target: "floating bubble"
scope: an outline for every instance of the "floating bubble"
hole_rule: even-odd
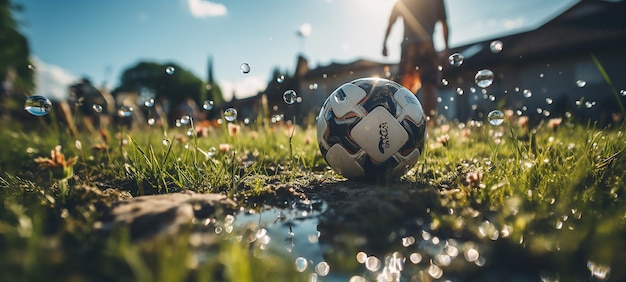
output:
[[[165,71],[168,75],[173,75],[175,72],[175,68],[171,66],[168,66]]]
[[[490,48],[491,52],[496,53],[498,53],[502,51],[503,47],[503,43],[501,41],[497,40],[490,42]]]
[[[586,81],[582,80],[577,80],[576,83],[577,86],[581,88],[586,86]]]
[[[587,263],[587,267],[593,279],[598,280],[600,281],[605,280],[610,276],[611,268],[610,266],[605,265],[597,263],[593,261],[589,260]]]
[[[249,64],[247,63],[242,63],[240,66],[240,71],[241,69],[242,73],[246,74],[250,72],[251,68]]]
[[[414,264],[416,264],[420,262],[421,262],[422,258],[421,254],[417,253],[411,253],[409,257],[411,262]]]
[[[208,151],[207,150],[207,155],[208,157],[212,157],[215,156],[215,155],[217,151],[218,150],[214,147],[210,147]]]
[[[497,126],[502,124],[504,121],[504,119],[505,117],[503,112],[499,110],[493,110],[488,114],[487,118],[490,124]]]
[[[530,98],[532,95],[532,91],[531,91],[527,89],[524,89],[522,93],[523,97],[528,98]]]
[[[154,125],[156,123],[156,119],[152,117],[150,117],[149,119],[148,117],[147,123],[150,125]]]
[[[363,277],[355,275],[356,276],[352,276],[348,281],[349,282],[366,282],[367,280]]]
[[[304,272],[306,269],[308,265],[307,259],[303,257],[299,257],[295,259],[295,263],[296,269],[298,272]]]
[[[483,69],[483,70],[478,71],[475,76],[475,82],[479,87],[484,88],[488,87],[489,86],[493,83],[494,75],[494,74],[491,70],[487,69]]]
[[[211,100],[205,100],[203,103],[202,108],[207,111],[208,111],[212,110],[214,106],[214,102]]]
[[[97,113],[101,113],[103,110],[103,109],[102,105],[97,104],[93,104],[95,105],[92,105],[92,110]]]
[[[48,114],[52,107],[52,102],[47,98],[43,96],[38,95],[34,95],[27,98],[26,103],[25,101],[24,109],[31,114],[37,116],[43,116]]]
[[[479,251],[473,248],[469,248],[465,253],[465,258],[468,262],[472,262],[477,260],[480,256]]]
[[[232,108],[229,108],[224,111],[224,117],[227,121],[232,122],[236,120],[238,114],[236,109]]]
[[[276,80],[278,83],[283,83],[285,78],[283,75],[281,75],[277,77]]]
[[[455,66],[461,66],[464,60],[464,56],[459,53],[455,53],[451,55],[448,58],[450,65]]]
[[[366,259],[365,264],[366,268],[371,271],[374,272],[379,270],[381,266],[381,260],[374,256],[370,256]]]
[[[118,117],[122,118],[129,117],[132,115],[133,109],[132,107],[128,106],[122,106],[117,110]]]
[[[152,98],[149,99],[144,102],[144,106],[147,107],[151,108],[152,107],[154,106],[155,100]]]
[[[290,105],[295,103],[296,102],[297,94],[294,90],[288,90],[283,93],[283,99],[285,103]]]
[[[315,268],[317,274],[321,276],[325,276],[329,273],[330,269],[330,265],[326,262],[322,261],[323,262],[318,263]]]
[[[432,276],[434,279],[438,279],[442,277],[443,275],[443,270],[438,266],[434,264],[431,264],[428,269],[428,274]]]
[[[181,124],[183,125],[187,125],[191,123],[191,117],[187,115],[183,115],[185,116],[181,116],[180,121]]]
[[[359,263],[364,264],[367,258],[367,254],[364,252],[361,251],[356,254],[356,259]]]

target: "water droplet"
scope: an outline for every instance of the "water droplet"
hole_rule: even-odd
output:
[[[193,136],[195,132],[194,132],[193,128],[189,128],[186,133],[186,135],[191,137],[192,136]]]
[[[586,81],[582,80],[577,80],[576,83],[577,86],[581,88],[586,86]]]
[[[240,65],[240,69],[242,73],[246,74],[250,72],[251,68],[249,64],[247,63],[243,63]]]
[[[147,107],[151,108],[152,107],[154,106],[155,100],[152,98],[149,99],[144,102],[144,106]]]
[[[431,264],[428,269],[428,273],[435,279],[438,279],[442,277],[443,275],[443,270],[438,266],[434,264]]]
[[[409,257],[411,261],[413,264],[417,264],[417,263],[421,262],[422,258],[421,254],[417,253],[411,253]]]
[[[459,66],[463,63],[464,57],[464,56],[458,53],[453,53],[455,54],[450,55],[448,59],[449,59],[449,61],[450,65],[455,66]]]
[[[31,114],[37,116],[43,116],[48,114],[52,107],[52,102],[47,98],[43,96],[38,95],[34,95],[27,98],[26,103],[25,101],[24,109]]]
[[[329,273],[330,269],[330,265],[326,262],[322,261],[323,262],[318,263],[315,268],[317,274],[321,276],[325,276]]]
[[[207,155],[208,157],[212,157],[215,156],[215,155],[217,151],[218,150],[214,147],[210,147],[208,151],[207,150]]]
[[[295,263],[296,269],[298,272],[304,272],[306,269],[308,265],[307,259],[303,257],[299,257],[295,259]]]
[[[479,87],[484,88],[488,87],[489,86],[493,83],[494,75],[494,74],[491,70],[487,69],[483,69],[483,70],[478,71],[475,76],[475,82]]]
[[[227,121],[232,122],[236,120],[238,114],[236,109],[232,108],[229,108],[224,111],[224,117]]]
[[[171,75],[175,73],[175,68],[171,66],[168,66],[165,71],[168,75]]]
[[[133,109],[132,107],[128,106],[122,106],[118,109],[117,113],[119,118],[129,117],[132,115]]]
[[[463,89],[462,88],[458,88],[457,87],[456,92],[458,95],[463,95],[464,93]]]
[[[497,126],[497,125],[501,125],[504,121],[504,119],[505,117],[503,112],[499,110],[494,110],[489,113],[487,118],[490,124]]]
[[[283,75],[281,75],[277,77],[276,80],[278,83],[283,83],[285,78]]]
[[[365,264],[366,268],[371,271],[374,272],[379,270],[381,266],[381,260],[374,256],[370,256],[366,259]]]
[[[497,40],[490,42],[490,48],[491,52],[496,53],[498,53],[502,51],[503,47],[503,43],[501,41]]]
[[[623,89],[619,91],[621,95],[622,96],[626,96],[626,90]]]
[[[587,267],[589,270],[591,275],[594,279],[601,280],[606,280],[609,276],[611,271],[611,267],[609,266],[600,264],[589,260],[587,263]]]
[[[212,100],[205,100],[203,103],[202,108],[207,111],[209,111],[213,109],[214,103]]]
[[[170,144],[170,140],[168,139],[164,139],[163,138],[162,143],[164,146],[169,146]]]
[[[285,103],[290,105],[295,103],[296,102],[297,94],[294,90],[286,90],[283,95],[283,99]]]
[[[185,116],[181,116],[180,121],[180,122],[182,125],[186,125],[190,124],[191,120],[191,117],[187,115],[183,115]]]
[[[553,99],[549,98],[546,98],[545,100],[547,104],[551,105],[553,103]]]
[[[472,262],[477,260],[478,259],[480,255],[478,251],[477,250],[473,248],[469,248],[465,253],[465,257],[468,262]]]
[[[154,125],[156,123],[156,119],[152,117],[150,117],[149,119],[148,117],[147,123],[150,125]]]
[[[92,105],[92,107],[93,111],[97,113],[101,113],[103,109],[103,107],[102,106],[98,104],[96,104]]]
[[[532,92],[530,90],[526,89],[522,91],[524,92],[522,93],[523,97],[528,98],[530,98],[532,96]]]

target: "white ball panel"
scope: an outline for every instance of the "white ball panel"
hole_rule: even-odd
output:
[[[406,131],[390,113],[385,107],[379,106],[374,109],[357,124],[354,127],[351,132],[352,139],[376,162],[381,163],[385,161],[400,149],[408,141],[408,135]]]
[[[357,161],[358,155],[353,155],[346,151],[344,147],[339,144],[334,144],[328,151],[326,155],[326,160],[330,166],[344,176],[348,178],[355,177],[359,177],[364,175],[365,171]]]
[[[350,112],[355,110],[355,107],[359,101],[360,101],[366,96],[366,92],[361,88],[351,83],[346,83],[340,87],[332,93],[330,99],[329,104],[333,111],[335,116],[339,118],[343,117]]]

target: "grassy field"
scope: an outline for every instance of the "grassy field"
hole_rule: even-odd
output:
[[[210,126],[190,122],[177,127],[136,126],[130,129],[112,126],[98,132],[81,131],[75,136],[52,115],[25,123],[2,122],[0,157],[0,274],[2,281],[349,281],[390,281],[401,276],[403,280],[501,281],[517,278],[523,281],[618,281],[626,278],[626,271],[620,266],[626,258],[626,193],[623,124],[600,127],[592,123],[580,124],[566,118],[530,122],[524,117],[511,115],[498,127],[481,120],[467,123],[443,122],[430,127],[426,148],[417,165],[398,181],[372,184],[347,181],[330,169],[319,153],[314,127],[302,128],[285,123],[244,125],[236,122]],[[236,201],[239,211],[252,214],[274,207],[315,215],[318,225],[318,245],[325,245],[324,263],[302,268],[302,262],[284,249],[256,241],[241,240],[252,232],[259,234],[259,225],[246,225],[233,232],[214,232],[228,227],[230,213],[217,211],[204,226],[193,222],[176,233],[144,241],[133,240],[123,226],[103,235],[94,227],[111,202],[125,197],[186,191],[223,194]],[[197,236],[214,243],[199,248]]]

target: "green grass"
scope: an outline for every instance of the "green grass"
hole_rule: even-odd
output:
[[[284,124],[268,126],[240,126],[234,135],[225,124],[199,134],[188,134],[188,127],[161,129],[150,127],[128,130],[107,128],[108,135],[81,133],[75,138],[62,126],[43,122],[28,126],[11,123],[2,123],[0,155],[0,269],[1,281],[112,281],[308,281],[308,276],[295,270],[293,261],[282,250],[271,250],[262,258],[257,258],[246,243],[223,239],[216,246],[199,254],[189,239],[197,230],[193,224],[175,236],[166,236],[147,243],[132,242],[123,227],[105,235],[97,233],[93,226],[104,207],[111,199],[93,195],[79,187],[90,186],[104,190],[110,187],[136,196],[188,190],[226,194],[246,209],[270,203],[278,183],[301,187],[313,187],[320,183],[343,183],[343,179],[328,168],[319,153],[314,128],[296,128],[295,132]],[[519,125],[514,117],[500,126],[449,123],[430,128],[425,152],[419,161],[399,183],[388,183],[398,193],[409,193],[426,189],[437,192],[440,206],[447,212],[430,212],[433,229],[488,243],[497,240],[493,253],[510,251],[521,257],[550,261],[551,267],[560,271],[575,267],[572,257],[611,267],[612,278],[626,277],[620,266],[625,256],[620,250],[626,249],[626,186],[624,182],[626,175],[624,124],[600,129],[593,124],[581,125],[566,119],[555,127],[546,122],[530,128]],[[60,144],[66,157],[78,156],[68,197],[63,200],[57,182],[32,159],[49,156],[49,151]],[[93,145],[106,145],[106,150],[92,150]],[[439,138],[445,135],[449,138],[444,145]],[[83,145],[80,151],[75,145],[77,139]],[[468,174],[476,175],[475,179],[468,183]],[[563,280],[570,274],[560,273]],[[497,232],[484,233],[491,228]]]

